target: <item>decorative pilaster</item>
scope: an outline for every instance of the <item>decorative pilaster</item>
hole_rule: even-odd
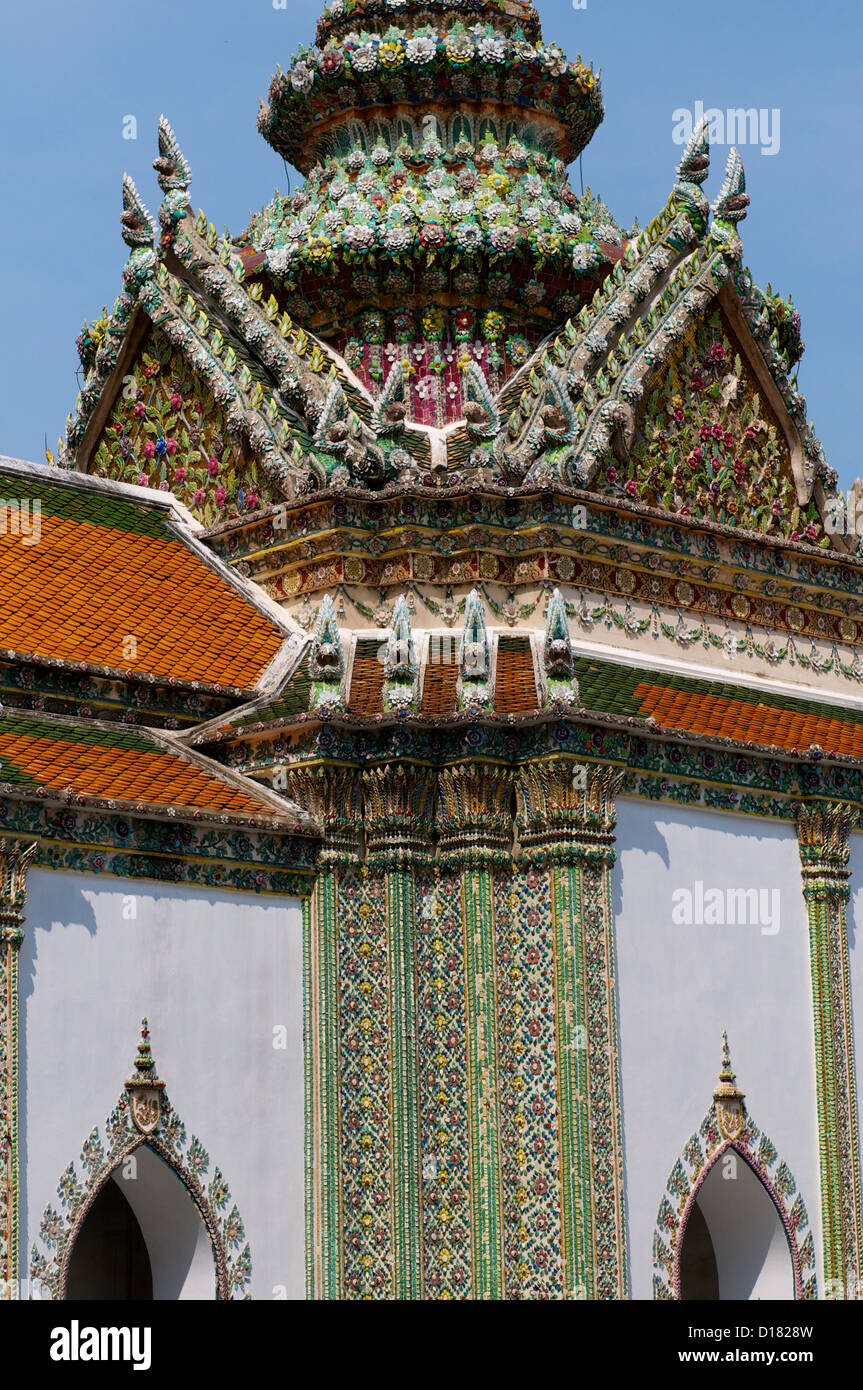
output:
[[[363,774],[368,869],[384,873],[387,910],[387,956],[389,987],[390,1125],[391,1129],[393,1298],[422,1300],[423,1296],[422,1162],[417,959],[417,874],[432,863],[431,838],[434,822],[435,777],[427,770],[397,763],[368,770]]]
[[[500,1129],[498,1018],[496,977],[494,868],[509,864],[512,836],[512,820],[509,808],[512,784],[512,771],[489,764],[473,763],[443,769],[438,780],[439,864],[443,872],[454,870],[460,874],[463,923],[467,1028],[469,1163],[474,1298],[497,1299],[505,1297]]]
[[[319,767],[295,767],[288,770],[288,793],[315,816],[324,829],[324,840],[308,918],[307,940],[304,944],[306,997],[304,1001],[307,1092],[307,1190],[310,1207],[311,1262],[309,1276],[311,1296],[320,1299],[340,1299],[343,1295],[344,1252],[341,1173],[340,1062],[340,982],[339,973],[340,869],[360,864],[361,793],[358,769]]]
[[[37,842],[3,840],[0,844],[0,1299],[13,1300],[18,1298],[18,1109],[18,956],[23,937],[23,909],[26,899],[26,875],[37,847]]]
[[[849,893],[849,833],[860,817],[856,809],[839,802],[798,806],[797,823],[804,891],[809,919],[818,1113],[825,1296],[847,1300],[861,1296],[862,1251],[859,1144],[846,909]]]
[[[622,1299],[628,1295],[623,1178],[621,1101],[614,936],[610,876],[614,858],[615,798],[624,774],[611,767],[581,765],[562,756],[522,767],[518,774],[519,832],[524,857],[533,864],[549,866],[554,954],[554,996],[560,1138],[563,1297],[572,1298]]]

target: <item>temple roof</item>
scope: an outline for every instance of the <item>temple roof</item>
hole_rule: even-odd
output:
[[[257,827],[314,833],[314,821],[302,810],[151,731],[126,731],[91,722],[44,716],[37,718],[4,712],[0,717],[0,790],[4,796],[37,796],[48,804],[59,802],[73,807],[149,816],[250,824]]]
[[[0,652],[19,661],[52,662],[115,674],[124,679],[152,679],[248,694],[265,683],[292,631],[290,621],[205,549],[195,537],[196,524],[168,493],[150,492],[0,458],[0,487],[6,511],[0,542]],[[25,528],[38,526],[29,539]]]
[[[188,201],[191,172],[167,121],[160,119],[157,171],[164,198],[156,220],[128,178],[124,185],[123,233],[131,249],[121,298],[83,343],[90,370],[60,460],[80,469],[173,489],[211,527],[249,515],[262,529],[285,500],[326,493],[569,486],[695,521],[852,553],[858,540],[826,522],[838,485],[807,416],[794,372],[803,348],[794,304],[756,286],[744,265],[739,227],[749,202],[741,159],[733,150],[712,208],[703,191],[710,165],[707,123],[694,131],[667,204],[640,232],[622,233],[593,194],[576,199],[552,136],[556,113],[541,121],[527,100],[510,121],[501,115],[503,73],[528,61],[522,43],[533,44],[553,96],[554,83],[581,81],[588,107],[596,92],[593,75],[542,42],[531,8],[513,0],[482,4],[369,3],[332,9],[318,36],[324,48],[299,55],[288,76],[280,75],[268,119],[283,108],[313,122],[326,109],[334,142],[315,153],[305,188],[269,204],[240,238],[223,237]],[[373,82],[407,81],[429,76],[428,94],[401,117],[387,105],[375,116],[363,104]],[[316,85],[343,76],[333,44],[350,55],[368,49],[369,76],[322,105]],[[469,61],[456,62],[449,38],[465,34]],[[475,80],[491,95],[477,106],[470,94]],[[438,62],[447,68],[443,87],[428,75]],[[402,25],[404,40],[389,36],[389,21]]]

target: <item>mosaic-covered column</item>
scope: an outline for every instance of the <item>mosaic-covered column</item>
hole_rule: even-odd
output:
[[[494,869],[509,865],[513,830],[510,808],[512,771],[489,764],[471,763],[444,769],[439,775],[437,823],[439,834],[438,863],[442,873],[458,877],[464,933],[464,977],[467,1041],[467,1102],[473,1295],[477,1299],[505,1298],[502,1179],[501,1175],[498,1016],[496,976]]]
[[[856,809],[839,802],[798,806],[797,829],[809,923],[816,1065],[825,1293],[828,1298],[849,1299],[861,1296],[861,1215],[859,1145],[846,906],[849,896],[849,833],[860,817]]]
[[[0,1299],[13,1300],[18,1297],[18,1101],[18,956],[23,937],[23,909],[26,899],[26,874],[37,848],[37,843],[6,840],[0,843],[0,1144],[3,1148],[0,1166]]]
[[[624,1200],[618,1016],[610,871],[614,862],[615,796],[624,776],[618,769],[584,765],[562,757],[524,765],[518,772],[518,820],[521,849],[526,860],[549,872],[554,962],[554,999],[560,1144],[562,1287],[564,1298],[621,1299],[628,1295]]]
[[[304,942],[304,1039],[306,1066],[306,1184],[307,1228],[312,1248],[307,1263],[307,1296],[319,1299],[340,1299],[343,1295],[344,1249],[341,1170],[340,1061],[340,973],[339,968],[340,874],[358,866],[360,861],[361,825],[361,788],[359,771],[352,768],[297,767],[288,771],[289,794],[318,820],[324,835],[310,908],[303,916],[307,936]]]
[[[392,1187],[392,1296],[397,1299],[417,1300],[423,1298],[422,1166],[417,957],[417,922],[418,876],[432,867],[435,781],[430,770],[399,764],[369,769],[364,775],[364,819],[369,873],[385,877],[389,997],[390,1119]]]

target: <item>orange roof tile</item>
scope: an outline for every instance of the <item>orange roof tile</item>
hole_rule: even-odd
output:
[[[93,735],[81,736],[85,726],[69,726],[4,719],[0,731],[0,780],[42,786],[58,792],[71,788],[76,795],[202,810],[212,813],[271,816],[275,813],[260,800],[228,783],[217,773],[198,766],[186,758],[137,735],[128,737],[105,735],[105,744],[95,743]],[[117,746],[118,742],[132,746]]]
[[[140,503],[47,484],[42,490],[41,534],[37,544],[25,544],[17,534],[0,534],[0,647],[22,653],[186,681],[253,689],[279,649],[285,634],[187,545],[169,531],[164,518]],[[0,486],[4,493],[32,496],[39,486],[4,474]],[[134,638],[136,653],[131,657],[129,638]]]
[[[639,699],[642,713],[653,716],[661,726],[741,741],[804,751],[814,744],[835,754],[863,757],[863,724],[831,716],[777,708],[748,701],[672,689],[641,682],[632,693]]]

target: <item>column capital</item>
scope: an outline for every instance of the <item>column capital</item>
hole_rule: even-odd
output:
[[[860,812],[855,806],[840,801],[824,802],[794,803],[803,879],[804,894],[808,897],[841,897],[846,900],[850,891],[848,882],[849,838],[850,832],[860,821]]]
[[[380,868],[427,864],[431,863],[436,779],[433,769],[408,763],[395,762],[366,769],[362,775],[364,799],[364,823],[369,867]]]
[[[323,832],[323,841],[318,858],[319,868],[338,868],[359,864],[362,828],[362,786],[360,769],[349,765],[297,764],[286,768],[288,789],[292,798],[309,811],[320,824]]]
[[[526,858],[538,862],[579,860],[599,866],[614,863],[615,800],[625,777],[625,771],[612,765],[588,764],[570,755],[557,755],[525,764],[517,770],[518,822],[520,842]]]
[[[0,843],[0,943],[18,948],[23,940],[23,911],[26,900],[26,883],[27,873],[38,847],[37,841],[3,839]]]
[[[472,761],[443,768],[438,775],[437,825],[439,833],[439,862],[442,868],[458,867],[466,865],[506,865],[510,859],[513,835],[513,822],[510,805],[514,774],[510,768],[490,763]]]

